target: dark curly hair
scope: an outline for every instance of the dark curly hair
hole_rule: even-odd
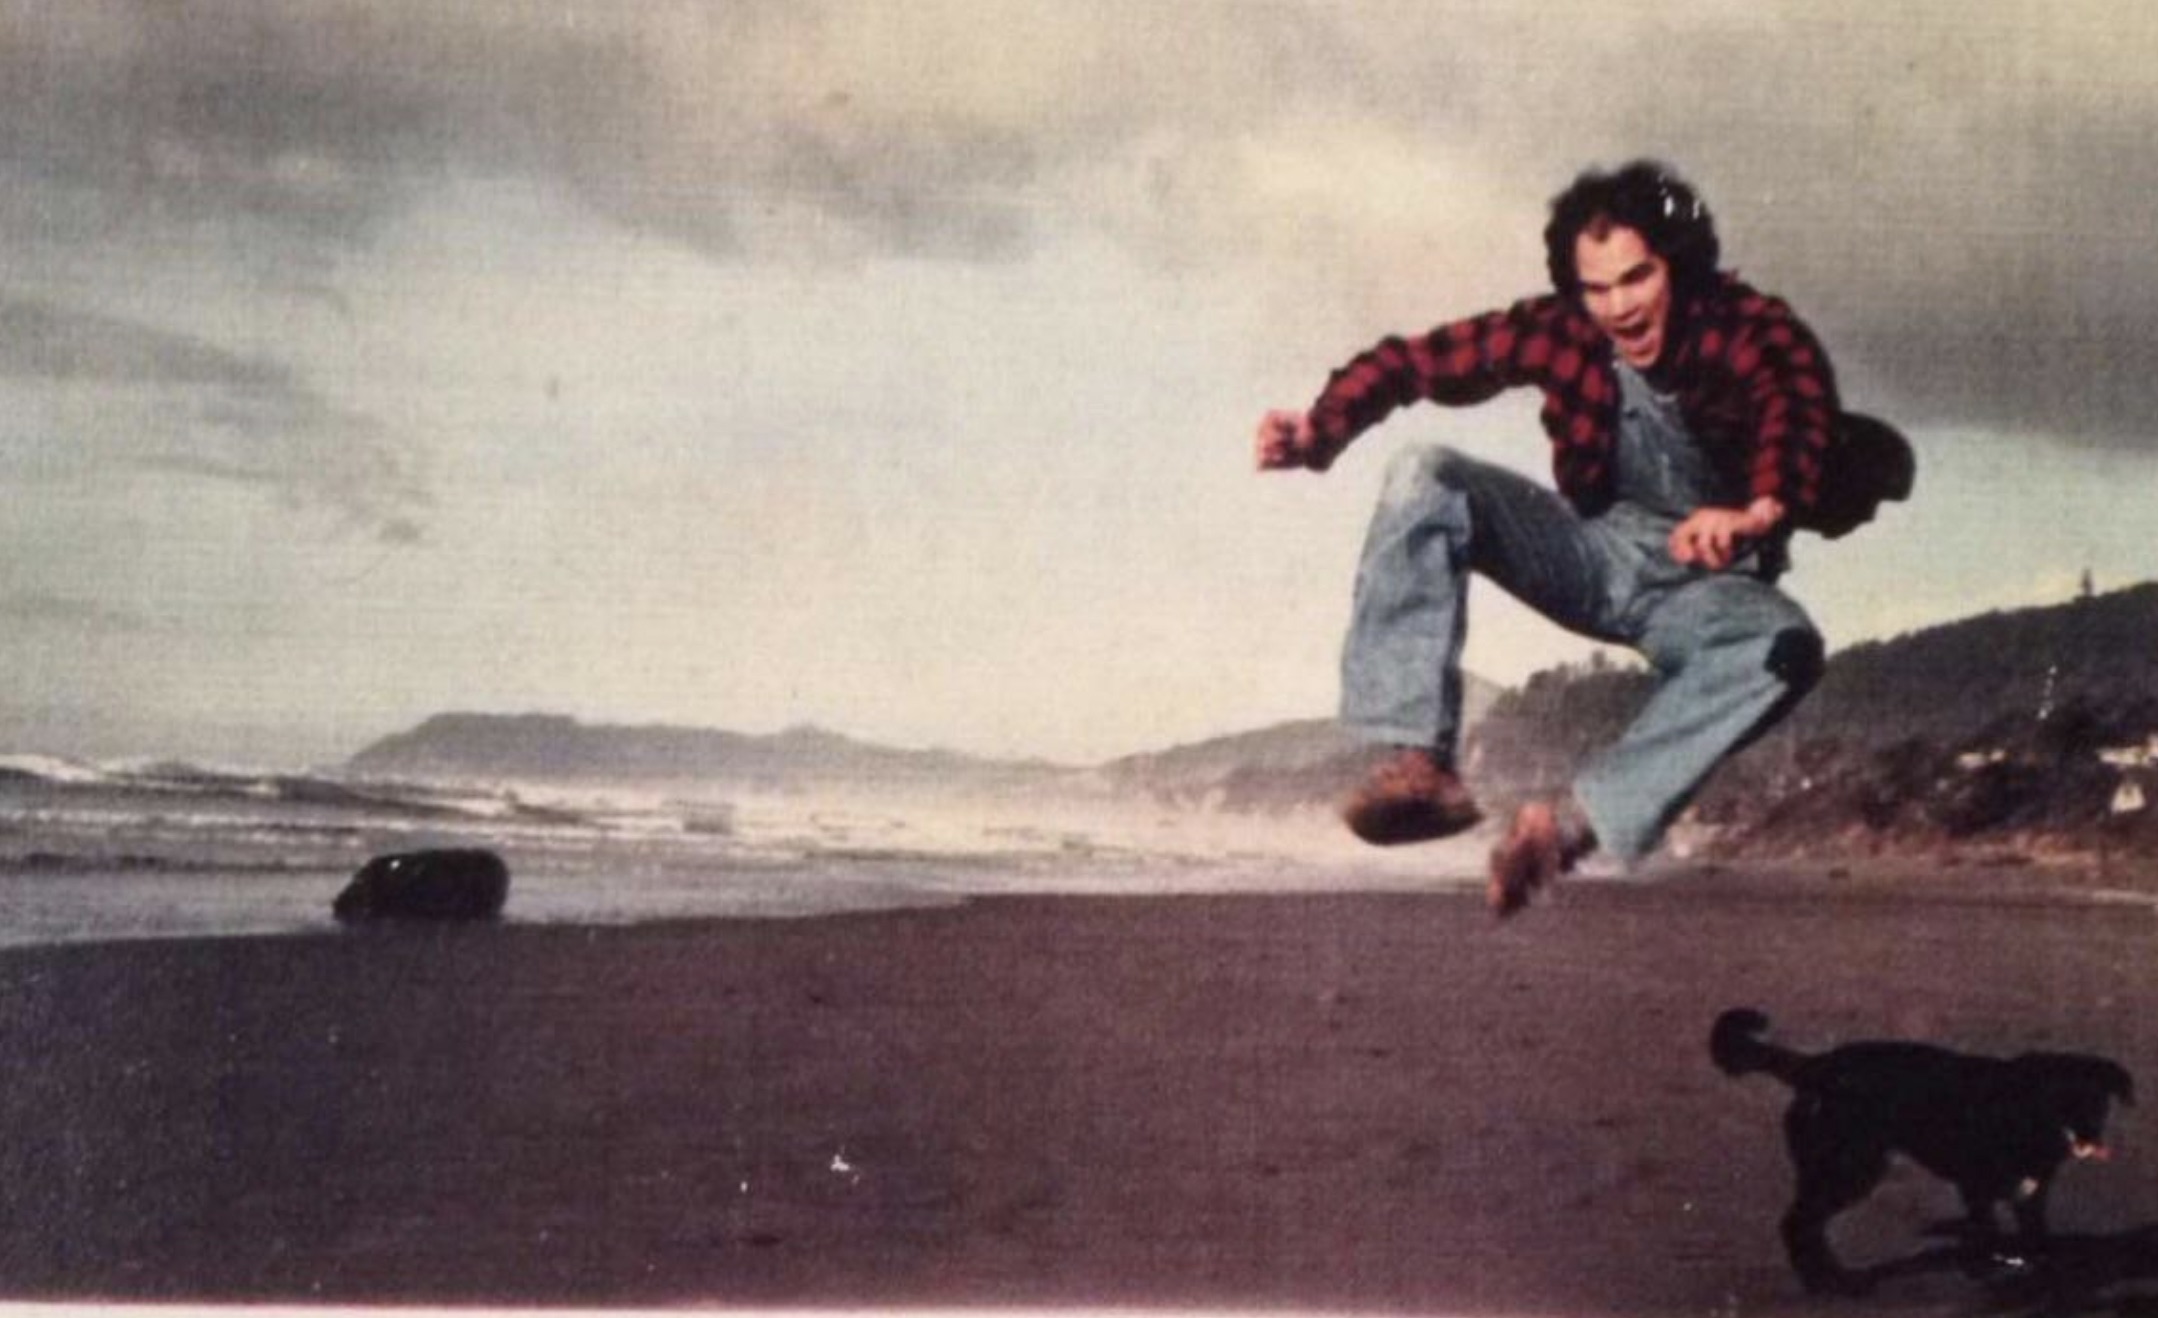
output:
[[[1610,173],[1592,170],[1581,173],[1566,190],[1553,199],[1545,236],[1548,272],[1555,291],[1569,299],[1579,299],[1580,285],[1575,260],[1576,241],[1584,231],[1600,237],[1609,226],[1633,228],[1669,267],[1675,296],[1682,302],[1712,289],[1716,284],[1720,247],[1712,215],[1693,188],[1669,168],[1654,160],[1638,160]]]

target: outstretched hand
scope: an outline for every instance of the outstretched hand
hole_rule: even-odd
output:
[[[1257,427],[1254,450],[1257,468],[1262,471],[1302,468],[1323,472],[1330,462],[1312,426],[1308,412],[1274,410],[1266,413]]]
[[[1709,507],[1699,508],[1673,529],[1666,544],[1673,558],[1679,563],[1719,571],[1728,566],[1751,541],[1769,533],[1782,519],[1785,511],[1779,500],[1763,497],[1743,509]]]

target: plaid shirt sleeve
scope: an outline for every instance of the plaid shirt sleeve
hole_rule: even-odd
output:
[[[1580,382],[1589,376],[1587,346],[1566,331],[1568,324],[1555,297],[1528,299],[1506,309],[1444,324],[1417,338],[1389,337],[1333,372],[1310,412],[1312,426],[1324,445],[1324,460],[1330,462],[1357,437],[1400,407],[1422,399],[1453,406],[1479,403],[1510,387]]]
[[[1721,325],[1706,329],[1698,341],[1702,362],[1720,364],[1734,381],[1752,445],[1747,477],[1751,496],[1775,498],[1793,510],[1809,509],[1817,502],[1823,467],[1839,405],[1830,360],[1813,334],[1783,301],[1733,283],[1730,314]]]

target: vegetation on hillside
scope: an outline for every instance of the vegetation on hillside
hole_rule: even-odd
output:
[[[1993,612],[1894,639],[1855,646],[1834,655],[1819,687],[1788,721],[1716,773],[1690,815],[1725,853],[1915,850],[1974,842],[2021,850],[2158,849],[2158,828],[2146,803],[2158,792],[2158,582],[2049,607]],[[1476,738],[1474,768],[1486,787],[1517,797],[1561,787],[1587,755],[1616,738],[1652,687],[1647,673],[1598,665],[1544,672],[1498,701]]]

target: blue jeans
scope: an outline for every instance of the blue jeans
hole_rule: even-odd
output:
[[[1590,760],[1573,788],[1604,849],[1629,864],[1647,854],[1713,767],[1788,711],[1818,679],[1822,664],[1821,638],[1802,609],[1781,592],[1753,554],[1717,572],[1676,563],[1664,543],[1675,519],[1626,503],[1586,520],[1554,492],[1510,471],[1438,447],[1402,450],[1392,461],[1364,548],[1343,664],[1343,724],[1366,740],[1435,748],[1449,758],[1458,746],[1462,703],[1460,653],[1465,636],[1468,573],[1479,572],[1555,623],[1593,639],[1630,646],[1646,657],[1660,679],[1652,698],[1618,742]]]

